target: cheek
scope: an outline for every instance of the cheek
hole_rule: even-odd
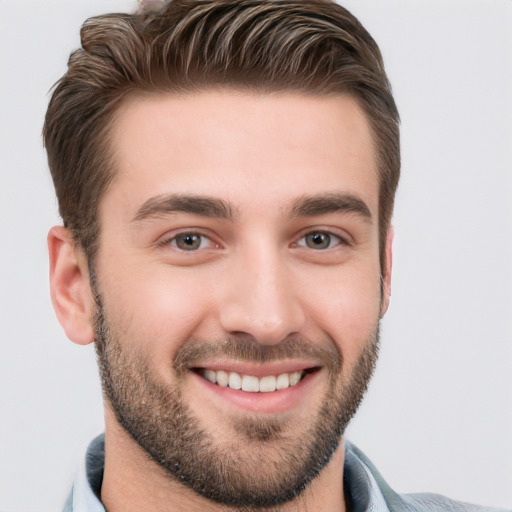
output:
[[[372,336],[378,324],[380,308],[380,280],[378,268],[367,267],[363,269],[354,268],[341,270],[328,276],[322,281],[316,281],[324,285],[316,287],[315,293],[309,293],[308,303],[311,316],[316,324],[334,340],[344,358],[349,364],[357,360],[363,348]]]
[[[146,347],[145,351],[150,358],[158,359],[165,356],[165,360],[169,360],[181,342],[194,335],[200,324],[208,314],[211,302],[208,292],[201,284],[200,280],[191,279],[187,272],[176,273],[165,267],[160,271],[151,270],[141,271],[141,266],[134,265],[133,269],[122,276],[116,271],[103,281],[105,293],[103,297],[106,317],[111,325],[115,326],[123,344]]]

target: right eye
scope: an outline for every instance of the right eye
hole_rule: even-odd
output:
[[[324,250],[335,248],[336,246],[344,244],[344,241],[339,237],[329,232],[325,231],[313,231],[303,236],[297,243],[297,246],[304,247],[319,251]]]
[[[164,246],[169,245],[181,251],[188,252],[192,252],[213,247],[215,244],[206,236],[198,233],[190,232],[182,232],[162,242],[160,245]]]

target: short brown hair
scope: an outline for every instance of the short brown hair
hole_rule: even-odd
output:
[[[379,173],[379,221],[381,266],[384,261],[384,242],[391,218],[400,171],[399,118],[378,46],[368,32],[351,13],[331,0],[172,0],[161,14],[109,14],[88,19],[81,28],[81,48],[71,53],[67,72],[55,86],[46,115],[43,133],[45,146],[63,221],[90,259],[94,256],[99,235],[98,204],[112,179],[115,168],[109,149],[109,132],[115,113],[128,95],[138,91],[171,92],[192,92],[221,86],[257,92],[297,91],[312,95],[348,94],[356,99],[368,117],[376,150]]]

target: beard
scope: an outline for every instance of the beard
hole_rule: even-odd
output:
[[[379,326],[377,322],[358,359],[351,368],[347,368],[333,340],[329,338],[318,343],[292,336],[273,346],[263,346],[250,337],[230,337],[220,340],[188,340],[181,344],[173,359],[171,370],[175,377],[175,384],[161,381],[151,369],[147,358],[138,350],[127,348],[133,346],[125,331],[122,336],[116,332],[115,325],[106,320],[100,297],[96,292],[95,345],[104,396],[121,426],[133,438],[170,478],[183,484],[198,494],[217,503],[240,510],[270,509],[291,501],[298,497],[327,464],[338,447],[346,427],[360,405],[374,370],[379,348]],[[246,414],[237,418],[226,415],[224,429],[229,428],[230,435],[223,440],[198,420],[184,398],[182,386],[200,361],[212,356],[259,363],[282,360],[287,358],[314,357],[327,371],[327,383],[323,397],[316,410],[308,412],[308,416],[294,419],[281,415]]]

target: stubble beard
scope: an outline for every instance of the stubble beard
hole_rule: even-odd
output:
[[[360,405],[374,370],[379,348],[379,322],[352,369],[345,368],[342,356],[336,349],[333,341],[321,345],[296,338],[286,340],[278,346],[266,347],[242,338],[229,338],[217,341],[192,341],[182,344],[173,362],[177,385],[171,386],[158,380],[142,354],[129,350],[106,319],[99,295],[96,293],[95,344],[104,396],[121,426],[173,480],[178,481],[205,498],[237,510],[279,509],[280,505],[295,500],[327,464],[338,446],[347,425]],[[277,416],[265,417],[258,415],[225,419],[233,434],[230,439],[220,442],[198,420],[185,402],[180,386],[197,359],[205,356],[204,352],[257,362],[283,359],[287,356],[314,355],[322,359],[328,372],[328,382],[323,400],[307,424],[303,421],[297,426]]]

